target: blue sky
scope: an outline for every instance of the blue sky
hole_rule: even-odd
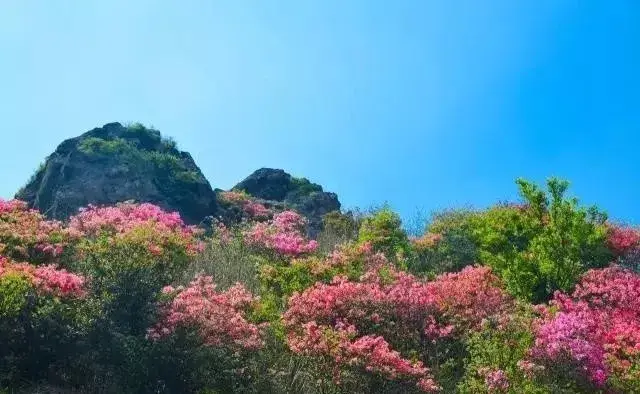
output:
[[[0,197],[11,197],[55,146],[64,139],[112,121],[139,121],[175,138],[183,150],[190,151],[214,187],[229,188],[258,167],[277,167],[308,178],[339,194],[344,205],[366,207],[387,201],[407,218],[418,208],[428,211],[449,206],[472,205],[479,207],[516,196],[514,179],[520,176],[539,181],[554,174],[571,180],[573,193],[587,203],[596,203],[616,218],[640,224],[640,158],[640,2],[634,1],[325,1],[46,1],[0,0],[0,134],[2,138]]]

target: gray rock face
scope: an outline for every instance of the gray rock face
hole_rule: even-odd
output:
[[[326,213],[339,210],[341,206],[336,193],[325,192],[321,186],[311,182],[305,178],[296,178],[280,169],[261,168],[250,175],[232,189],[237,190],[242,190],[260,200],[265,200],[267,205],[282,206],[288,209],[293,209],[306,216],[309,221],[309,232],[311,236],[315,236],[321,228],[322,218]]]
[[[125,127],[118,123],[110,123],[79,136],[62,142],[24,188],[17,193],[16,197],[29,203],[31,207],[38,209],[50,218],[64,219],[77,212],[79,208],[89,204],[108,205],[129,200],[154,203],[169,211],[178,211],[188,223],[197,223],[206,216],[215,213],[217,207],[216,196],[209,183],[188,153],[177,150],[173,141],[162,138],[159,132],[139,125]]]

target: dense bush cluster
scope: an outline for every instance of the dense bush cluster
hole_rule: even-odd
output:
[[[295,211],[274,211],[242,192],[228,192],[219,194],[229,216],[202,229],[186,225],[178,214],[163,211],[155,205],[125,203],[110,207],[87,206],[65,222],[50,221],[18,200],[0,202],[0,392],[207,393],[394,393],[447,392],[472,393],[640,393],[640,231],[609,221],[599,209],[581,207],[576,199],[566,197],[567,183],[552,178],[546,191],[526,181],[518,181],[522,198],[519,203],[503,203],[481,210],[452,210],[434,214],[421,235],[408,236],[398,215],[387,206],[363,215],[335,212],[326,216],[318,239],[308,239],[305,218]]]

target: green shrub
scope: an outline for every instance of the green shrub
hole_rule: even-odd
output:
[[[83,140],[78,146],[79,151],[91,156],[103,155],[123,154],[131,152],[135,148],[130,143],[123,139],[118,138],[110,140],[95,137],[91,137]]]
[[[447,272],[456,272],[468,265],[473,264],[479,261],[479,252],[473,234],[472,219],[477,212],[466,210],[451,210],[435,213],[424,234],[412,241],[413,250],[408,261],[408,269],[415,274],[435,275]]]
[[[297,190],[300,195],[306,195],[310,194],[314,192],[321,192],[323,191],[322,187],[316,184],[311,183],[307,178],[303,178],[291,177],[291,181],[293,188]]]
[[[590,268],[604,267],[612,257],[606,246],[606,216],[595,207],[585,208],[578,205],[577,199],[564,196],[569,183],[556,179],[549,179],[547,194],[529,181],[519,180],[518,185],[525,204],[521,206],[511,206],[507,205],[494,207],[474,217],[474,236],[480,252],[480,261],[490,266],[503,278],[509,291],[519,298],[536,302],[545,301],[557,290],[570,291],[575,284],[579,276]]]
[[[125,236],[113,237],[103,234],[95,239],[84,240],[77,248],[81,259],[76,262],[75,269],[92,278],[92,291],[95,297],[99,297],[103,303],[103,307],[106,313],[104,317],[117,332],[144,335],[155,315],[155,300],[162,287],[177,280],[182,270],[188,266],[192,259],[179,240],[166,239],[161,255],[152,253],[147,244],[153,236],[153,229],[147,226],[142,226],[133,230]]]
[[[409,243],[408,238],[405,232],[402,228],[402,222],[399,215],[393,211],[386,205],[369,216],[364,218],[360,226],[358,237],[358,241],[362,243],[367,242],[371,243],[374,249],[383,253],[390,259],[395,260],[400,256],[406,255],[409,251]]]
[[[4,273],[0,278],[0,334],[2,338],[0,342],[0,388],[18,389],[29,383],[45,379],[53,383],[66,384],[77,371],[72,367],[80,345],[79,339],[86,336],[92,320],[92,311],[89,304],[81,300],[64,300],[55,296],[42,294],[34,288],[33,283],[23,273]],[[66,372],[61,375],[58,371]]]
[[[566,197],[567,182],[552,178],[547,182],[548,192],[544,191],[532,183],[522,180],[517,180],[523,204],[500,204],[481,211],[455,210],[436,214],[427,228],[427,233],[413,242],[413,252],[407,265],[412,272],[433,274],[458,270],[468,264],[475,262],[490,266],[504,281],[509,292],[522,300],[538,302],[546,301],[557,290],[570,291],[575,284],[579,276],[589,269],[603,267],[611,261],[612,255],[606,245],[606,215],[594,207],[585,208],[579,205],[577,199]]]
[[[244,244],[241,227],[229,229],[229,236],[222,238],[219,232],[206,239],[204,251],[197,256],[194,262],[184,271],[183,282],[190,281],[196,274],[201,273],[211,276],[220,289],[225,289],[239,282],[244,284],[247,289],[255,293],[259,289],[258,274],[258,267],[263,261],[260,257],[253,254],[251,249]]]
[[[357,220],[352,212],[341,213],[340,211],[333,211],[324,215],[322,221],[322,231],[317,235],[317,240],[319,245],[318,250],[321,254],[325,254],[331,252],[337,245],[349,242],[357,239],[359,224]]]
[[[148,128],[139,122],[135,122],[126,126],[127,135],[127,139],[135,139],[140,143],[144,145],[156,145],[162,141],[161,135],[159,131],[152,128]]]
[[[549,393],[556,392],[527,376],[519,365],[520,361],[525,359],[534,341],[534,334],[532,328],[534,316],[527,306],[522,306],[502,322],[488,321],[482,330],[470,336],[466,344],[468,355],[466,360],[464,377],[458,386],[458,392],[471,394],[496,392],[490,390],[485,384],[485,375],[487,371],[503,371],[507,378],[509,385],[507,392],[512,393]]]
[[[26,308],[30,295],[33,291],[33,288],[29,280],[22,275],[15,273],[10,273],[0,277],[0,319],[9,319],[16,318]]]
[[[133,140],[121,138],[106,139],[91,137],[80,142],[78,149],[85,154],[94,157],[102,157],[116,155],[122,155],[128,163],[139,168],[150,168],[166,182],[174,182],[190,184],[201,182],[201,177],[196,170],[186,167],[181,157],[175,154],[175,143],[163,139],[160,146],[160,134],[156,131],[157,135],[142,126],[129,126],[128,131],[146,143],[142,143],[137,140]],[[151,147],[155,149],[147,149],[143,146]]]

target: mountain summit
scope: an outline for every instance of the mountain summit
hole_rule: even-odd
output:
[[[178,211],[187,222],[195,223],[216,211],[216,194],[190,155],[177,149],[174,141],[162,137],[159,131],[136,124],[124,126],[119,123],[110,123],[61,143],[29,181],[17,194],[17,198],[25,201],[51,218],[63,219],[77,212],[78,208],[91,204],[100,205],[110,205],[124,201],[152,202],[167,210]]]

